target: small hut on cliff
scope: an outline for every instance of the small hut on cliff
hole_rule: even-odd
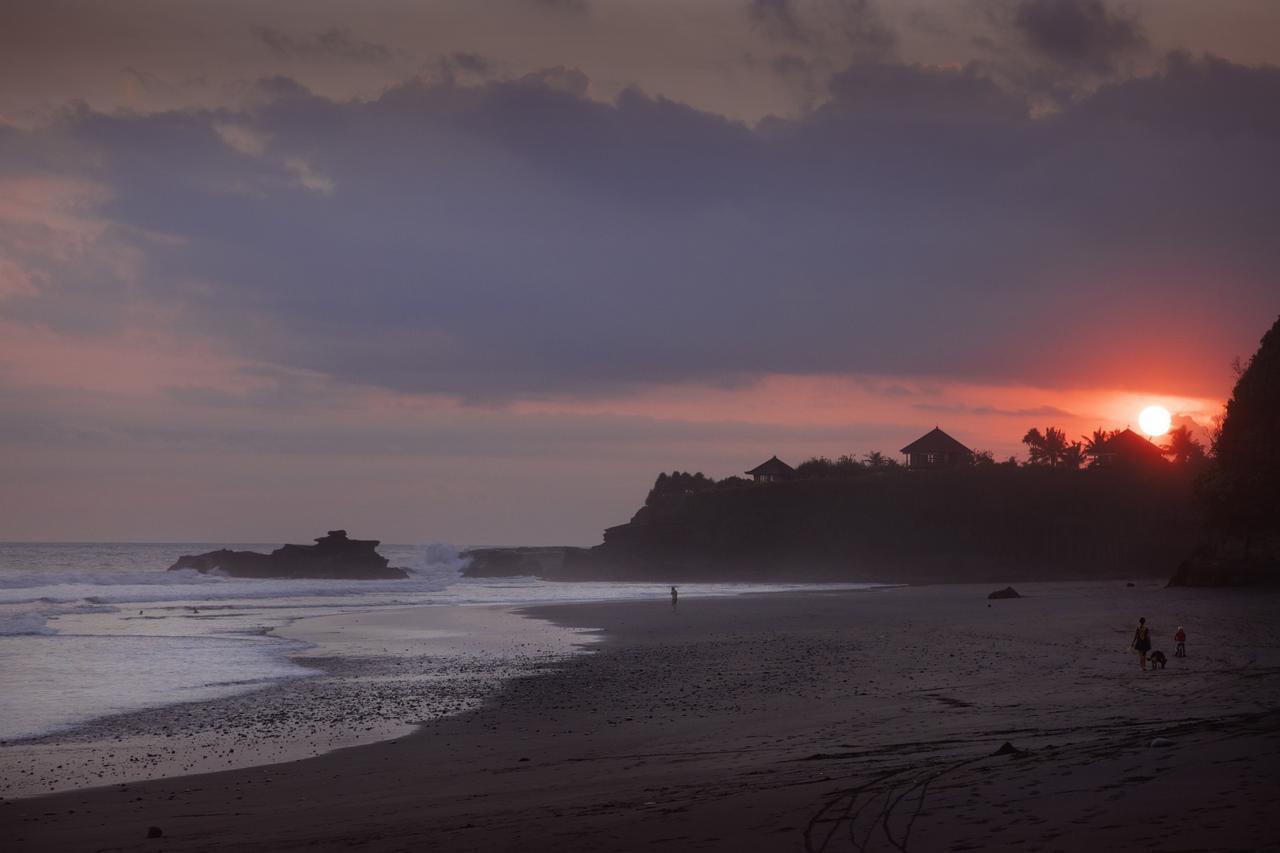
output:
[[[970,464],[974,456],[973,451],[937,427],[900,450],[906,457],[906,467],[912,470],[942,468]]]
[[[755,468],[745,472],[749,476],[756,482],[777,482],[791,479],[794,475],[794,469],[775,455]]]
[[[1088,455],[1094,456],[1094,465],[1101,467],[1122,464],[1128,465],[1137,464],[1159,464],[1165,462],[1163,449],[1129,429],[1129,427],[1115,434],[1100,446],[1088,451]]]

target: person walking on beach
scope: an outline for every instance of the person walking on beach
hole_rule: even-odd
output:
[[[1176,645],[1174,657],[1186,657],[1186,648],[1185,650],[1186,634],[1184,628],[1179,626],[1174,636]]]
[[[677,587],[673,585],[671,588],[670,593],[672,610],[674,611],[677,609],[678,601],[678,592]]]
[[[1147,667],[1147,653],[1151,650],[1150,630],[1145,621],[1145,617],[1140,617],[1138,625],[1136,629],[1131,646],[1138,656],[1142,671],[1146,671]]]

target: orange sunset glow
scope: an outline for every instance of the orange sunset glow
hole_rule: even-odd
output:
[[[1276,849],[1280,816],[1280,75],[1280,0],[110,0],[0,0],[0,833],[6,853],[95,850],[228,850],[711,853],[979,850],[989,853]]]
[[[663,469],[733,477],[763,459],[890,455],[935,426],[987,459],[1028,461],[1027,430],[1054,430],[1069,445],[1129,427],[1154,438],[1180,427],[1206,447],[1234,380],[1232,360],[1248,355],[1277,306],[1270,221],[1280,184],[1249,99],[1270,108],[1279,85],[1261,25],[1234,34],[1147,0],[1130,17],[1101,0],[1009,0],[1002,14],[966,15],[953,4],[736,0],[678,16],[668,4],[513,1],[506,24],[447,3],[408,7],[385,20],[340,3],[215,12],[181,7],[142,39],[125,0],[113,11],[77,3],[75,35],[51,5],[33,3],[0,34],[8,61],[0,81],[0,377],[1,539],[309,539],[316,515],[371,517],[385,540],[595,542]]]

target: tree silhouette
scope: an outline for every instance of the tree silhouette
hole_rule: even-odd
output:
[[[1062,466],[1074,470],[1078,470],[1084,465],[1085,459],[1084,445],[1079,442],[1073,442],[1064,449],[1061,459]]]
[[[839,457],[834,461],[826,457],[814,457],[803,462],[795,468],[795,475],[797,479],[814,479],[847,478],[857,476],[865,472],[866,467],[853,456],[846,454]],[[883,467],[888,467],[888,461],[884,460]]]
[[[878,450],[867,453],[863,458],[865,464],[870,468],[877,469],[889,467],[894,461]]]
[[[1053,427],[1047,427],[1043,435],[1038,429],[1033,427],[1024,436],[1022,440],[1028,447],[1030,464],[1051,466],[1056,467],[1062,464],[1069,448],[1064,431]]]
[[[715,487],[716,481],[700,472],[691,474],[687,472],[674,471],[669,475],[664,472],[659,474],[646,498],[645,505],[651,506],[658,502],[677,496],[710,491]]]
[[[1175,463],[1182,465],[1194,464],[1203,461],[1205,457],[1205,448],[1192,434],[1187,426],[1180,426],[1171,430],[1167,435],[1167,444],[1162,448],[1166,454],[1170,456]]]
[[[1090,467],[1102,464],[1097,454],[1101,451],[1103,447],[1110,439],[1116,435],[1117,431],[1104,429],[1100,427],[1094,430],[1090,436],[1083,436],[1083,454],[1093,457]]]
[[[1115,431],[1109,431],[1099,427],[1089,436],[1081,436],[1084,440],[1084,447],[1085,451],[1091,454],[1096,453],[1115,435]]]
[[[1202,490],[1213,522],[1221,529],[1243,535],[1248,544],[1257,533],[1280,534],[1280,454],[1276,453],[1275,443],[1280,421],[1280,322],[1280,318],[1263,337],[1258,350],[1240,372],[1213,447],[1218,467],[1204,481]]]

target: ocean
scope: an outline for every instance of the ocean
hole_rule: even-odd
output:
[[[394,564],[411,570],[408,579],[380,581],[300,580],[251,580],[164,570],[181,555],[201,553],[221,547],[268,551],[278,546],[258,543],[214,543],[68,544],[0,543],[0,741],[9,745],[72,730],[105,718],[186,703],[211,701],[323,675],[307,659],[309,643],[279,635],[278,631],[305,620],[393,608],[433,607],[442,618],[447,611],[454,625],[474,605],[518,605],[618,599],[667,599],[669,588],[656,584],[540,581],[534,578],[464,579],[458,549],[448,545],[382,545],[378,550]],[[816,587],[797,584],[680,584],[682,599]]]

